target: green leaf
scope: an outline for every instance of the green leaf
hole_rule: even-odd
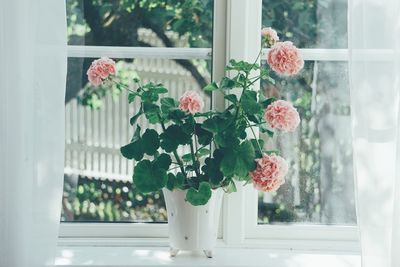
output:
[[[195,125],[195,133],[198,139],[199,144],[204,146],[210,144],[212,141],[213,136],[212,132],[206,130],[202,128],[202,125],[198,123],[198,124]]]
[[[170,110],[168,118],[172,120],[176,123],[178,124],[182,124],[182,120],[187,116],[183,111],[179,109],[174,109],[176,110]]]
[[[139,117],[143,114],[142,109],[140,109],[138,113],[132,117],[130,119],[130,124],[133,126],[137,121]]]
[[[140,125],[137,125],[136,129],[132,137],[131,142],[131,143],[140,139],[141,128]]]
[[[209,84],[202,89],[206,92],[211,92],[218,89],[218,85],[214,82],[213,82]]]
[[[190,153],[186,153],[188,154],[184,154],[181,158],[184,162],[188,162],[192,160],[192,154]]]
[[[183,188],[184,177],[185,178],[183,174],[179,172],[179,173],[176,174],[176,177],[174,174],[170,173],[168,175],[168,179],[166,187],[171,191],[176,188],[181,189]]]
[[[144,152],[141,145],[140,141],[135,141],[135,142],[128,144],[120,148],[120,151],[123,156],[128,159],[135,159],[136,161],[140,161],[143,157],[144,156]]]
[[[130,143],[120,148],[120,151],[123,156],[128,159],[134,159],[138,161],[142,159],[144,155],[144,152],[140,141],[140,137],[141,127],[138,125],[135,131]]]
[[[158,133],[153,129],[147,129],[143,135],[141,145],[143,146],[143,150],[146,154],[150,155],[154,155],[159,147],[160,146],[160,142]]]
[[[220,165],[222,158],[222,152],[220,149],[216,149],[214,152],[213,158],[206,158],[205,163],[202,168],[202,170],[204,173],[209,179],[212,185],[219,186],[222,181],[224,177],[224,176],[220,169]]]
[[[251,70],[254,70],[259,69],[259,65],[258,64],[254,64],[243,61],[236,61],[232,59],[233,60],[230,60],[228,65],[226,68],[226,70],[233,70],[242,71],[248,74]]]
[[[271,97],[273,98],[269,98],[261,102],[261,106],[262,105],[264,109],[266,108],[272,103],[278,99]]]
[[[212,192],[210,184],[206,182],[201,182],[197,191],[196,189],[190,187],[186,194],[186,200],[194,206],[205,205],[211,197],[212,196]]]
[[[229,78],[225,77],[223,77],[220,83],[220,88],[223,89],[230,89],[234,88],[236,84],[235,81]]]
[[[256,124],[260,124],[262,121],[263,120],[259,117],[262,117],[258,114],[254,114],[256,115],[249,115],[247,116],[250,121],[256,123]]]
[[[227,114],[221,114],[217,116],[215,116],[204,121],[202,125],[202,128],[209,131],[213,133],[221,132],[227,128],[229,126],[233,119],[232,115],[229,113],[225,113]]]
[[[196,156],[200,158],[205,156],[210,155],[210,150],[206,148],[202,148],[200,149],[196,152]]]
[[[162,84],[158,84],[158,85],[153,86],[150,90],[155,93],[159,94],[163,94],[168,92],[168,89],[164,86]]]
[[[257,158],[261,158],[263,156],[257,143],[257,140],[256,139],[252,139],[250,140],[252,144],[255,151],[256,157]],[[264,140],[260,139],[258,139],[258,143],[260,144],[261,150],[263,150],[264,144]]]
[[[138,97],[139,95],[139,93],[134,92],[130,92],[128,95],[128,102],[129,104],[133,102],[134,102],[134,101],[137,95]]]
[[[226,95],[224,98],[231,102],[235,104],[238,103],[238,100],[236,95],[234,94],[228,94],[230,95]]]
[[[263,111],[260,104],[257,101],[257,94],[255,91],[251,91],[245,90],[241,98],[241,103],[244,111],[249,115],[259,114]]]
[[[238,176],[239,177],[246,177],[250,171],[252,171],[256,167],[255,160],[255,152],[252,143],[249,141],[244,141],[238,146],[224,149],[224,156],[221,162],[221,170],[226,177]]]
[[[265,133],[270,137],[272,138],[274,136],[274,132],[265,125],[267,124],[261,124],[259,127],[260,132]]]
[[[160,135],[161,141],[161,147],[167,152],[171,152],[177,149],[179,145],[189,144],[190,141],[191,143],[191,136],[185,133],[182,129],[182,128],[177,125],[172,125],[167,128],[165,132]]]
[[[155,164],[147,160],[142,160],[135,166],[134,171],[133,180],[134,184],[139,191],[143,193],[147,193],[157,191],[163,188],[166,184],[168,179],[166,169],[160,168]]]
[[[178,106],[178,104],[175,99],[168,97],[164,98],[161,98],[160,102],[161,104],[161,108],[162,112],[167,113],[171,110],[177,108]]]
[[[163,153],[154,161],[154,165],[158,168],[159,168],[163,169],[168,170],[172,162],[171,158],[168,154],[164,153]]]
[[[147,119],[148,119],[150,123],[155,124],[159,122],[159,118],[158,113],[159,115],[160,110],[159,106],[155,104],[144,102],[143,105],[143,110]]]
[[[196,153],[196,157],[198,158],[202,158],[202,157],[210,155],[210,150],[206,148],[203,148],[199,149]],[[192,161],[192,154],[190,153],[186,153],[188,154],[184,154],[181,158],[183,161],[187,162]]]
[[[160,145],[159,137],[156,131],[152,129],[147,129],[141,138],[140,135],[140,130],[142,129],[138,125],[132,138],[131,143],[124,146],[120,148],[121,154],[126,158],[130,159],[134,159],[139,162],[143,157],[145,153],[149,155],[155,155]]]
[[[225,188],[225,193],[232,193],[237,192],[237,190],[235,182],[232,179],[227,186]]]
[[[152,103],[158,101],[159,97],[157,93],[152,91],[144,91],[141,96],[143,102],[148,103]]]

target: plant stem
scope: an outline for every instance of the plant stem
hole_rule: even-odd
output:
[[[190,147],[192,159],[195,172],[197,177],[200,178],[200,174],[197,168],[196,163],[197,163],[194,150],[193,142],[191,141],[190,143]]]
[[[262,46],[261,48],[256,58],[256,59],[253,64],[252,67],[253,68],[257,62],[260,57],[262,53]]]
[[[258,77],[257,76],[255,80],[254,80],[250,83],[249,83],[248,87],[249,87],[262,78],[259,76]]]
[[[245,121],[246,119],[247,124],[251,130],[252,133],[255,139],[259,150],[262,156],[263,154],[263,152],[261,146],[255,133],[252,126],[251,125],[248,119],[245,116]]]

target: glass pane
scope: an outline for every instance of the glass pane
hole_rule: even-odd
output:
[[[305,48],[347,48],[347,0],[263,0],[262,20],[263,26],[271,26],[277,30],[281,40],[289,40],[294,42],[298,47]]]
[[[126,91],[121,91],[117,88],[100,87],[94,90],[87,84],[86,71],[88,64],[94,59],[86,58],[69,58],[68,65],[67,91],[65,104],[66,110],[66,140],[63,209],[61,220],[71,222],[78,221],[83,222],[101,221],[160,222],[165,222],[167,218],[163,198],[161,193],[142,195],[131,186],[134,162],[126,160],[120,155],[119,148],[129,142],[132,136],[134,128],[129,124],[129,120],[139,106],[137,102],[129,104]],[[117,79],[128,82],[139,76],[143,83],[149,82],[162,83],[170,90],[169,95],[177,98],[189,89],[198,90],[203,96],[209,108],[212,100],[201,91],[202,85],[197,76],[184,67],[189,64],[194,66],[201,78],[206,82],[210,82],[210,70],[211,62],[206,60],[184,60],[184,66],[173,60],[161,59],[137,59],[133,60],[117,60],[117,66],[118,72]],[[154,127],[146,123],[144,118],[139,122],[143,128]]]
[[[309,61],[299,76],[291,78],[273,77],[277,80],[276,86],[263,82],[262,85],[265,95],[270,96],[280,97],[293,102],[300,114],[302,121],[296,132],[291,134],[277,134],[267,142],[268,149],[278,149],[289,164],[289,172],[286,178],[286,183],[275,193],[259,193],[258,216],[259,224],[288,222],[326,224],[356,224],[354,197],[351,134],[350,105],[347,62],[315,62]]]
[[[179,0],[175,1],[163,0],[132,1],[124,0],[119,1],[111,0],[66,0],[67,6],[68,39],[70,45],[120,46],[145,47],[203,47],[210,48],[212,43],[213,0]]]

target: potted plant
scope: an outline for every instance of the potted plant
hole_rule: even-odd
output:
[[[223,193],[236,192],[236,183],[252,184],[257,189],[263,191],[275,191],[283,184],[288,167],[284,159],[274,151],[264,150],[264,141],[256,135],[254,128],[272,137],[275,130],[290,132],[294,131],[300,122],[299,114],[290,102],[265,97],[253,88],[256,82],[262,79],[274,83],[269,68],[262,68],[257,62],[262,53],[261,49],[254,63],[242,61],[230,60],[226,68],[232,75],[223,78],[219,83],[213,82],[207,85],[203,90],[208,93],[219,90],[229,104],[223,111],[203,110],[204,103],[199,94],[194,91],[188,91],[177,100],[164,95],[169,91],[161,84],[148,83],[143,85],[138,78],[133,80],[136,90],[113,79],[116,72],[114,60],[103,58],[94,61],[87,72],[90,83],[95,86],[105,83],[116,83],[118,87],[129,90],[128,100],[130,104],[139,98],[140,106],[130,120],[130,124],[136,128],[130,143],[120,148],[122,156],[135,161],[133,183],[138,190],[144,193],[156,192],[162,189],[165,197],[168,214],[171,252],[171,256],[175,256],[180,249],[189,250],[203,250],[208,257],[212,257],[212,250],[215,245],[222,197]],[[281,75],[296,75],[302,68],[304,64],[299,51],[291,42],[280,42],[276,32],[270,28],[262,28],[263,46],[270,47],[267,57],[267,62],[271,69]],[[137,122],[143,115],[150,124],[155,125],[154,129],[143,129]],[[187,154],[178,153],[178,149],[183,147],[189,150]],[[240,89],[240,94],[232,94],[233,89]]]

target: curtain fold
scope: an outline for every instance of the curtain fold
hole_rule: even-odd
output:
[[[351,105],[353,128],[353,147],[356,184],[357,213],[362,252],[362,267],[400,267],[399,255],[400,250],[399,219],[400,208],[399,195],[399,169],[400,165],[399,156],[399,111],[400,51],[400,26],[399,22],[400,14],[400,1],[396,0],[349,0],[349,33]]]
[[[2,1],[0,12],[0,114],[1,121],[0,142],[0,267],[31,267],[54,266],[54,261],[60,216],[63,181],[64,151],[64,107],[67,55],[65,0],[14,0],[10,1]]]

